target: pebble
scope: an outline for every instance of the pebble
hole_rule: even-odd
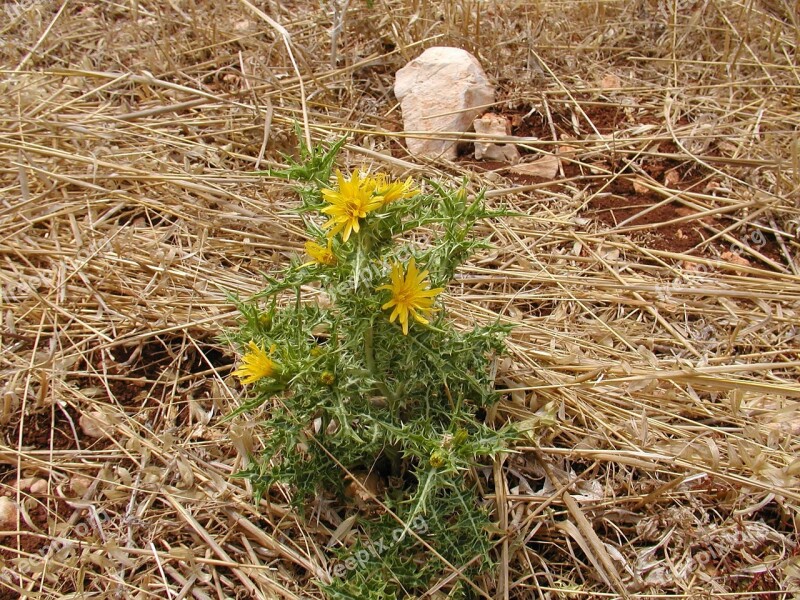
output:
[[[19,511],[15,502],[6,496],[0,496],[0,531],[15,531],[17,528],[17,522]],[[1,533],[0,538],[4,537]]]
[[[513,143],[492,143],[475,141],[475,160],[489,160],[507,162],[515,164],[520,160],[519,152]],[[473,124],[476,134],[485,134],[489,136],[510,136],[510,124],[507,118],[501,115],[493,113],[487,113],[479,118],[474,120]]]

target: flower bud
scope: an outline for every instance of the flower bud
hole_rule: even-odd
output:
[[[447,454],[442,450],[437,450],[432,452],[429,460],[430,465],[435,468],[439,468],[445,465],[447,461]]]

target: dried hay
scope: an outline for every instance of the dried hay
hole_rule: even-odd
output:
[[[486,496],[498,521],[496,572],[478,582],[489,598],[747,594],[789,598],[800,589],[796,530],[800,497],[798,373],[800,127],[797,12],[789,0],[488,3],[375,1],[374,6],[302,2],[234,3],[25,1],[3,4],[7,19],[0,27],[0,242],[2,418],[0,493],[19,508],[2,539],[0,597],[321,598],[315,582],[330,578],[328,544],[342,518],[323,503],[298,516],[278,494],[256,509],[244,484],[230,477],[258,444],[257,422],[218,423],[238,402],[241,391],[229,375],[233,355],[214,338],[235,316],[224,290],[248,293],[303,244],[288,184],[249,173],[274,165],[297,145],[290,124],[305,121],[315,141],[350,133],[345,161],[431,177],[470,177],[472,188],[529,216],[498,221],[487,228],[496,249],[469,263],[449,290],[448,306],[464,323],[501,316],[516,326],[497,378],[509,396],[489,418],[530,423],[531,444],[486,472]],[[565,143],[556,180],[542,180],[470,163],[421,164],[404,155],[391,87],[395,69],[430,45],[458,45],[476,53],[502,92],[496,110],[510,115],[526,157],[551,156]],[[84,433],[87,414],[94,420],[96,438]]]

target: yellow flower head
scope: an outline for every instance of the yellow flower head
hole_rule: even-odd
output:
[[[429,289],[430,284],[426,279],[429,271],[418,271],[413,257],[408,266],[407,271],[404,275],[402,265],[396,264],[392,267],[391,278],[391,284],[382,285],[376,289],[381,290],[386,289],[391,291],[392,296],[390,300],[381,307],[385,309],[394,308],[390,316],[390,322],[394,322],[398,318],[403,327],[403,332],[406,336],[408,332],[409,314],[420,323],[425,324],[429,322],[421,313],[428,314],[438,309],[433,308],[435,296],[442,292],[444,288]]]
[[[369,178],[362,178],[360,171],[356,169],[351,175],[349,179],[345,179],[339,171],[337,171],[338,190],[330,189],[322,189],[323,199],[330,204],[320,211],[331,217],[322,227],[331,228],[330,235],[335,236],[341,231],[343,242],[347,242],[352,232],[358,232],[360,228],[360,219],[364,218],[370,212],[381,206],[382,198],[377,196],[373,196],[374,185]]]
[[[247,345],[249,349],[242,358],[243,364],[232,373],[239,378],[243,384],[248,384],[256,382],[263,378],[272,376],[280,372],[280,368],[254,341],[250,341]]]
[[[397,200],[413,197],[419,193],[419,189],[414,186],[411,176],[404,181],[389,181],[386,176],[382,174],[378,174],[373,178],[375,187],[375,195],[381,197],[381,207]]]
[[[305,244],[305,251],[313,260],[308,263],[304,263],[307,265],[316,263],[322,265],[333,266],[338,262],[332,250],[332,240],[329,239],[327,247],[324,247],[313,241],[307,241]]]

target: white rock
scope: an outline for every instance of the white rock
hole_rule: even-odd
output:
[[[17,527],[18,508],[15,502],[6,496],[0,496],[0,531],[14,531]],[[2,534],[0,538],[4,537]]]
[[[481,142],[475,141],[475,158],[478,160],[486,159],[507,162],[515,164],[519,161],[520,155],[515,145],[504,143],[495,143]],[[484,134],[488,136],[506,136],[510,135],[510,124],[507,118],[501,115],[491,113],[487,113],[482,116],[474,120],[473,125],[476,133],[480,135]]]
[[[47,493],[49,489],[48,481],[40,478],[36,478],[34,482],[31,483],[30,488],[30,493],[36,496],[43,495]]]
[[[113,433],[113,425],[108,422],[108,417],[102,412],[96,410],[91,412],[82,414],[79,420],[79,424],[84,434],[93,438],[100,438]]]
[[[29,491],[32,485],[36,483],[40,479],[35,477],[26,478],[18,479],[13,487],[14,487],[24,492]]]
[[[510,169],[515,174],[534,176],[546,179],[553,179],[557,176],[559,167],[561,163],[558,155],[547,155],[530,163],[521,164]]]
[[[468,131],[473,121],[487,106],[494,102],[494,91],[477,59],[471,54],[463,49],[448,47],[434,47],[428,49],[397,72],[394,91],[401,105],[405,131],[433,133],[449,132],[462,133]],[[456,140],[406,138],[408,150],[412,155],[453,159],[457,156]]]

